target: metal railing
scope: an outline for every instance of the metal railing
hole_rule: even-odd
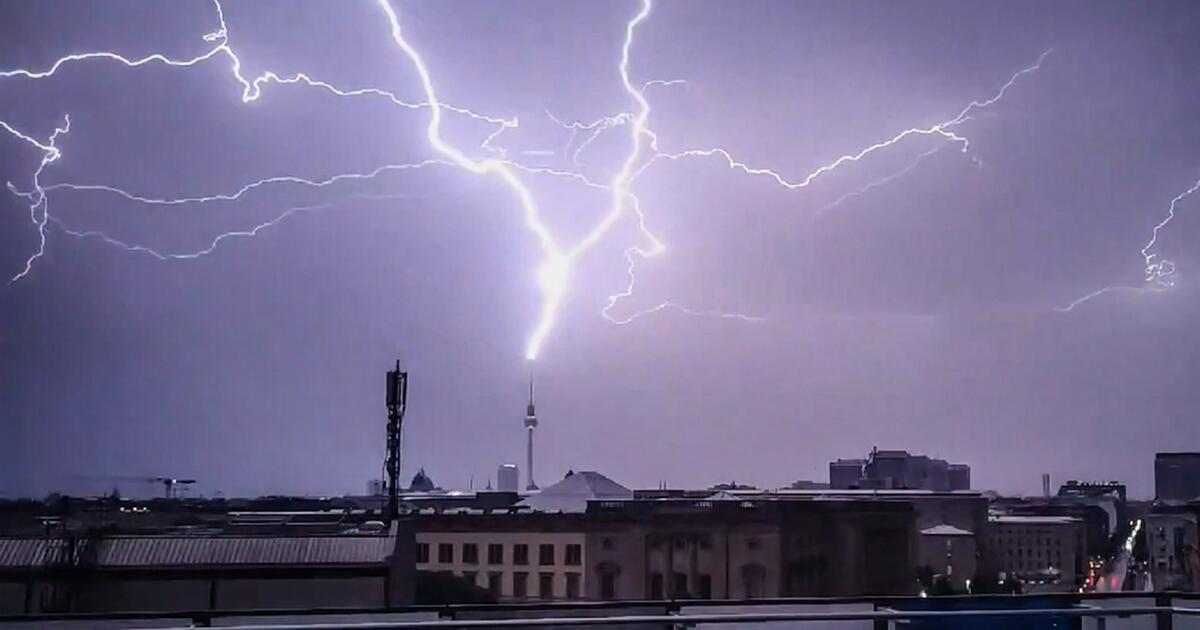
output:
[[[1174,593],[1114,593],[1106,594],[1058,594],[958,596],[931,598],[901,597],[791,598],[743,600],[686,600],[423,606],[367,608],[329,608],[160,612],[64,613],[50,614],[0,615],[0,630],[8,623],[32,628],[44,623],[57,627],[75,622],[77,628],[102,623],[107,627],[122,627],[122,622],[144,628],[170,629],[218,626],[232,630],[434,629],[593,626],[634,626],[681,629],[703,625],[754,624],[788,622],[798,624],[801,630],[824,627],[823,622],[870,622],[873,630],[885,630],[914,624],[977,620],[1012,621],[1002,627],[1023,628],[1038,620],[1096,620],[1090,628],[1105,630],[1109,619],[1151,618],[1155,630],[1173,630],[1176,618],[1200,617],[1200,594]],[[869,610],[799,611],[780,608],[847,606],[856,605]],[[1153,599],[1153,605],[1136,604],[1107,608],[1094,604]],[[714,608],[738,609],[734,612],[702,612]],[[405,616],[409,619],[378,620],[379,616]]]

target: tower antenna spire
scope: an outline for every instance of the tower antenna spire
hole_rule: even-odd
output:
[[[527,491],[536,491],[540,489],[534,481],[534,466],[533,443],[534,429],[538,426],[538,421],[535,408],[534,395],[534,385],[533,362],[530,360],[529,369],[529,400],[524,421],[524,425],[527,431],[527,474],[528,482],[526,488]]]

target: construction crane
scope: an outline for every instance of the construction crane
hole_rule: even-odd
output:
[[[161,476],[152,477],[132,476],[106,476],[101,478],[109,482],[120,484],[125,483],[151,484],[161,486],[163,490],[163,497],[167,499],[178,498],[180,488],[196,484],[196,479],[189,479]]]
[[[194,479],[184,479],[165,477],[156,477],[147,480],[151,482],[162,484],[164,491],[164,498],[170,499],[178,497],[178,487],[194,485],[197,481]]]

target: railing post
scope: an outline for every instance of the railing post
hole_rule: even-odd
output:
[[[877,618],[873,620],[873,630],[890,630],[891,626],[890,620]],[[872,606],[874,612],[879,612],[882,610],[877,602],[873,602]]]
[[[1157,623],[1156,630],[1173,630],[1173,613],[1170,611],[1156,613]],[[1160,594],[1155,596],[1155,605],[1158,607],[1172,607],[1172,600],[1170,596],[1165,594]]]

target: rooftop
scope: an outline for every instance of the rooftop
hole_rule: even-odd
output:
[[[317,565],[356,565],[384,563],[395,549],[395,538],[387,535],[333,536],[110,536],[93,540],[77,539],[75,546],[61,538],[0,538],[0,569],[35,568],[66,564],[86,564],[99,567],[165,567]],[[85,560],[81,557],[85,552],[89,557]]]
[[[941,524],[936,526],[921,530],[920,534],[935,536],[970,536],[974,534],[970,531],[962,529],[946,524]]]
[[[1013,515],[1001,515],[993,514],[989,516],[989,521],[994,523],[1009,524],[1040,524],[1044,525],[1082,523],[1082,519],[1066,516],[1035,516]]]
[[[633,499],[633,491],[595,471],[582,471],[580,472],[569,472],[565,478],[524,499],[519,505],[528,507],[536,511],[547,512],[586,512],[588,500],[607,499]]]

